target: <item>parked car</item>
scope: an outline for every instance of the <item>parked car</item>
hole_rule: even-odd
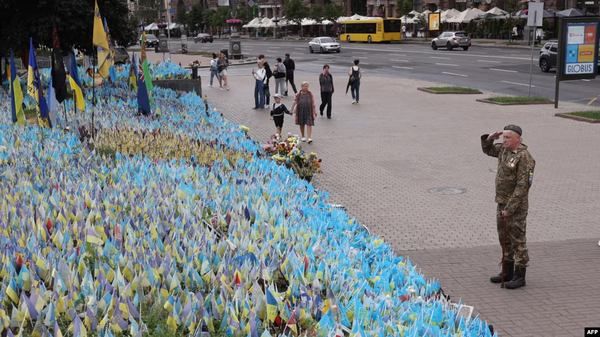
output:
[[[316,51],[323,53],[328,52],[334,52],[341,53],[341,47],[339,43],[334,39],[330,37],[318,37],[313,39],[309,43],[309,52],[312,53]]]
[[[555,68],[557,64],[558,41],[549,41],[540,49],[539,64],[540,69],[544,72],[549,72],[551,68]]]
[[[115,47],[114,52],[115,50],[114,59],[114,63],[117,64],[125,64],[130,62],[130,57],[125,47]]]
[[[464,50],[468,50],[471,45],[471,40],[469,36],[463,31],[458,31],[454,32],[443,32],[437,37],[432,40],[431,46],[434,51],[441,47],[445,48],[449,50],[460,47]]]
[[[196,37],[194,37],[194,41],[195,43],[199,42],[204,43],[210,42],[211,44],[213,41],[213,37],[211,34],[205,33],[198,33]]]
[[[552,40],[545,43],[543,47],[540,49],[539,62],[539,66],[542,72],[549,72],[553,68],[557,68],[558,52],[558,41]],[[598,63],[598,73],[600,73],[600,57]],[[600,53],[600,48],[597,52]]]
[[[146,44],[145,42],[146,47],[150,47],[152,48],[158,46],[159,42],[158,38],[153,34],[145,34]],[[142,38],[141,36],[139,40],[140,42],[141,45]]]

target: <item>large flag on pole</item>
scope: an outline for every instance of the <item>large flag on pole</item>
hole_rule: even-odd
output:
[[[137,72],[137,76],[138,80],[137,87],[137,91],[138,111],[145,115],[149,115],[151,112],[149,94],[146,86],[144,82],[145,78],[144,72],[141,68]],[[134,57],[134,62],[131,67],[136,67],[135,60]]]
[[[98,47],[98,71],[103,78],[107,78],[110,74],[110,70],[113,65],[114,61],[113,62],[114,55],[108,27],[106,20],[104,17],[103,22],[104,31],[106,35],[106,39],[108,44],[107,50],[102,47]]]
[[[71,56],[69,64],[69,73],[67,78],[72,89],[74,93],[74,99],[76,107],[81,111],[85,111],[85,102],[82,90],[81,82],[78,75],[78,71],[76,59],[74,53],[71,53]]]
[[[67,93],[66,86],[66,74],[63,59],[62,53],[60,47],[60,43],[56,26],[53,26],[53,35],[52,66],[51,70],[52,82],[52,86],[54,89],[55,99],[61,104],[66,98]]]
[[[28,71],[27,90],[29,95],[36,101],[37,105],[37,109],[40,117],[43,122],[48,123],[48,126],[52,127],[51,123],[49,119],[48,110],[41,83],[37,63],[36,56],[32,38],[30,38],[29,51],[29,60]]]
[[[12,118],[13,122],[18,124],[25,125],[25,117],[23,107],[23,94],[21,86],[20,79],[17,73],[12,50],[10,52],[10,81],[11,103]]]
[[[108,51],[109,48],[108,40],[107,38],[103,23],[97,3],[97,1],[95,1],[94,21],[93,26],[93,46],[101,47]]]

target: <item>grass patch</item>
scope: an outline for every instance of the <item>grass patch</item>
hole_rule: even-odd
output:
[[[533,97],[525,96],[501,96],[497,97],[492,97],[478,101],[502,105],[517,105],[538,104],[552,104],[552,101],[544,97],[540,97],[532,96]]]
[[[566,113],[569,115],[577,116],[586,118],[600,121],[600,111],[578,111],[580,112],[576,112]]]
[[[431,93],[438,94],[481,94],[482,92],[476,89],[464,87],[450,86],[445,86],[443,87],[428,87],[418,88],[419,90]]]
[[[581,111],[566,113],[560,113],[554,114],[559,117],[567,118],[590,123],[600,123],[600,111],[596,110],[597,111]]]

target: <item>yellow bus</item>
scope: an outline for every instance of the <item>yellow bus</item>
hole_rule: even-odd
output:
[[[368,19],[352,20],[345,21],[341,24],[343,25],[340,35],[340,40],[350,42],[366,42],[370,43],[375,42],[380,42],[401,41],[401,20],[398,18],[366,18]]]

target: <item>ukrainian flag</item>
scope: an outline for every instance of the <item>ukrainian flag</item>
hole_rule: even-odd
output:
[[[109,46],[107,37],[101,17],[98,5],[96,0],[95,2],[94,20],[93,25],[93,45],[98,47],[102,47],[103,49],[108,50]]]
[[[268,286],[265,290],[266,291],[267,313],[267,320],[273,322],[274,322],[278,312],[278,303],[276,299],[269,288]]]
[[[49,119],[49,110],[46,103],[42,88],[38,69],[36,56],[32,38],[30,38],[29,51],[29,57],[28,74],[27,87],[28,93],[37,103],[37,109],[40,117],[42,121],[47,122],[50,127],[52,126]]]
[[[83,95],[81,82],[78,75],[78,70],[75,56],[72,52],[71,57],[69,64],[68,80],[71,87],[75,95],[75,104],[78,110],[85,111],[85,100]]]
[[[21,86],[20,79],[17,73],[12,50],[11,49],[10,56],[10,81],[11,103],[12,118],[13,122],[18,124],[25,125],[25,117],[23,107],[23,94]]]

